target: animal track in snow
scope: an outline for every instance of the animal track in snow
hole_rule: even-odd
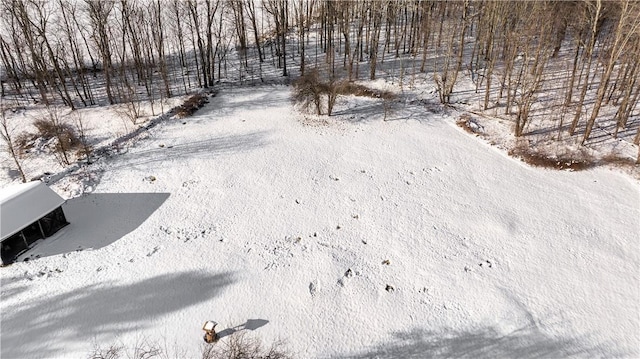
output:
[[[345,272],[344,276],[348,278],[352,277],[353,276],[353,272],[350,268]]]
[[[147,257],[150,257],[160,250],[160,248],[161,247],[158,246],[154,247],[152,251],[148,253],[147,252]]]
[[[427,168],[423,168],[422,171],[429,174],[439,173],[442,172],[442,169],[436,166],[432,166],[434,167]]]
[[[44,267],[36,272],[37,273],[31,273],[28,271],[24,271],[23,275],[26,280],[32,281],[35,279],[44,279],[55,276],[56,276],[64,271],[58,268],[52,269],[48,269],[48,267]]]
[[[342,277],[338,279],[337,283],[342,287],[344,287],[346,283],[346,280],[351,278],[355,276],[360,276],[361,273],[359,271],[355,270],[355,271],[350,268],[348,268]]]
[[[215,223],[214,225],[208,227],[192,228],[176,228],[169,226],[166,227],[161,225],[159,228],[162,232],[186,243],[186,242],[200,238],[205,238],[209,236],[212,232],[217,232],[218,227]]]
[[[191,187],[199,182],[195,180],[188,180],[184,182],[183,181],[182,186],[183,188],[187,188]]]

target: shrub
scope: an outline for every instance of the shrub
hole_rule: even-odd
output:
[[[232,359],[288,359],[293,358],[286,349],[283,342],[277,341],[268,348],[264,348],[260,340],[246,335],[245,332],[235,332],[226,339],[220,341],[216,344],[204,344],[201,351],[202,355],[202,359],[215,359],[219,358]]]
[[[306,110],[313,105],[317,115],[322,115],[322,109],[321,100],[326,86],[321,81],[319,71],[316,69],[309,69],[294,82],[294,101],[301,104]]]
[[[282,341],[277,341],[267,348],[264,347],[261,341],[257,338],[246,335],[244,331],[238,331],[217,341],[217,343],[211,344],[202,344],[200,350],[202,359],[291,359],[292,355],[290,354]],[[154,358],[163,359],[173,357],[186,357],[178,348],[173,349],[171,354],[167,347],[147,340],[137,342],[132,348],[125,348],[124,346],[113,344],[105,348],[95,344],[93,349],[88,358],[89,359],[150,359]]]
[[[21,153],[23,153],[27,150],[33,148],[35,144],[34,143],[35,141],[38,137],[39,136],[28,132],[22,132],[16,137],[15,142],[17,146]]]
[[[104,349],[95,344],[93,351],[89,357],[89,359],[117,359],[121,357],[122,347],[114,345]]]
[[[67,124],[47,119],[45,120],[41,119],[34,122],[34,125],[38,130],[39,135],[46,140],[53,138],[57,139],[56,140],[54,151],[59,162],[64,165],[69,165],[70,163],[68,152],[73,149],[80,147],[81,143],[77,136],[73,127]]]
[[[77,112],[75,112],[73,117],[75,125],[75,128],[77,131],[80,144],[76,154],[79,157],[86,157],[87,163],[90,163],[90,157],[93,151],[93,148],[89,142],[87,134],[87,128],[84,120],[82,116]]]
[[[38,135],[44,139],[48,140],[54,137],[67,144],[69,148],[77,147],[80,143],[80,142],[73,127],[70,125],[62,123],[62,124],[52,122],[52,121],[42,119],[34,121],[34,125],[38,131]]]
[[[300,104],[307,110],[313,106],[317,115],[322,115],[322,101],[326,96],[327,106],[327,115],[331,116],[335,104],[339,95],[348,95],[363,96],[382,99],[383,101],[385,121],[389,112],[391,112],[392,103],[396,96],[392,92],[375,90],[362,85],[351,83],[344,79],[343,80],[332,78],[327,81],[323,81],[320,73],[316,68],[308,70],[294,82],[294,93],[293,97],[294,101]]]

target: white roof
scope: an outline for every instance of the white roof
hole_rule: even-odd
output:
[[[1,241],[9,237],[34,222],[41,218],[63,204],[66,201],[42,182],[37,181],[21,184],[4,188],[0,190],[0,215],[1,219],[0,224]]]

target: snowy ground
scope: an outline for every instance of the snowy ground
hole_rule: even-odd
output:
[[[143,339],[177,345],[195,356],[202,340],[201,326],[207,320],[217,320],[223,336],[244,329],[268,343],[283,338],[296,357],[640,357],[640,192],[636,179],[601,167],[579,173],[531,168],[458,128],[454,117],[436,114],[419,105],[403,104],[388,121],[382,121],[381,105],[372,99],[342,98],[335,118],[305,117],[292,109],[286,85],[225,89],[194,117],[183,120],[172,119],[148,131],[121,154],[102,160],[54,183],[52,188],[70,199],[65,207],[70,225],[23,256],[33,258],[1,269],[1,358],[86,357],[95,344],[121,343],[130,346]]]

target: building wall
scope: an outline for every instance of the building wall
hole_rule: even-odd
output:
[[[34,245],[37,241],[51,236],[68,224],[62,208],[58,207],[38,220],[25,227],[18,232],[3,241],[0,246],[0,257],[3,265],[13,263],[18,256],[26,251]]]

